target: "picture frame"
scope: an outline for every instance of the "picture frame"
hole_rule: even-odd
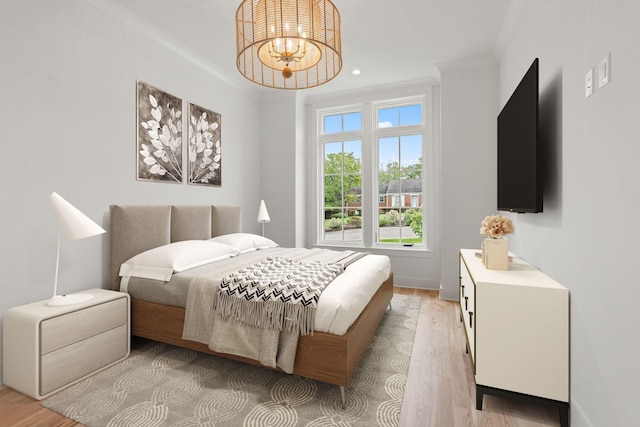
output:
[[[221,173],[222,169],[221,164],[222,155],[221,150],[221,114],[212,111],[192,103],[188,103],[188,129],[187,182],[192,185],[221,186]]]
[[[182,135],[183,127],[182,120],[183,100],[144,82],[137,80],[137,118],[136,122],[137,130],[136,146],[137,180],[176,183],[183,183],[183,152]]]

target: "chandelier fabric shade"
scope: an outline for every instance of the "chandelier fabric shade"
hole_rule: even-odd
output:
[[[328,0],[244,0],[237,9],[236,18],[237,68],[246,78],[260,85],[280,89],[301,89],[314,87],[325,83],[336,77],[342,68],[341,45],[340,14],[332,2]]]

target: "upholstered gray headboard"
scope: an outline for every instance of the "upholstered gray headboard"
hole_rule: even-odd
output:
[[[221,235],[240,231],[240,214],[241,210],[239,206],[210,206],[136,205],[111,205],[110,210],[110,223],[109,227],[110,241],[109,288],[115,290],[119,290],[119,278],[118,274],[121,264],[130,258],[146,250],[177,241],[188,240],[202,240]]]

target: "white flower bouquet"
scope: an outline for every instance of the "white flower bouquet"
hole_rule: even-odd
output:
[[[499,238],[514,232],[514,226],[511,220],[507,217],[500,215],[492,215],[484,218],[481,224],[480,234],[488,236],[492,238]]]

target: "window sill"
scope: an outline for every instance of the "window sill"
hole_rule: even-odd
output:
[[[392,255],[398,256],[399,255],[411,257],[427,258],[431,258],[435,256],[435,252],[423,246],[415,246],[407,247],[378,245],[371,247],[367,247],[359,245],[348,245],[344,244],[340,245],[333,245],[326,243],[322,243],[314,246],[318,248],[337,250],[354,250],[365,251],[373,254]]]

